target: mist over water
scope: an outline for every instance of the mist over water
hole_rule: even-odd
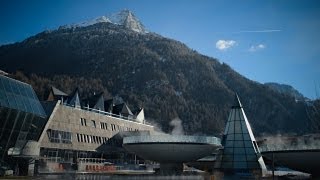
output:
[[[320,149],[320,135],[316,135],[300,136],[280,135],[279,134],[275,136],[268,136],[264,137],[264,141],[262,143],[261,148],[267,148],[264,150],[290,150],[309,149]]]
[[[171,130],[171,135],[183,135],[185,134],[183,128],[181,119],[177,118],[176,118],[172,120],[171,120],[169,124],[169,125],[173,127],[172,132]]]

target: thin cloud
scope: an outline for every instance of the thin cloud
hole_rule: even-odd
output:
[[[236,45],[236,41],[232,40],[218,40],[216,43],[216,48],[223,51],[224,50],[226,50]]]
[[[264,30],[251,30],[241,31],[233,32],[234,34],[245,33],[271,33],[276,32],[280,32],[283,30],[275,29],[266,29]]]
[[[254,45],[249,48],[248,51],[251,52],[255,52],[259,50],[265,49],[267,47],[263,44],[261,44],[254,46]]]

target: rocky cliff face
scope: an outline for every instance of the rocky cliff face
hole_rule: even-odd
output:
[[[67,92],[71,92],[78,85],[84,99],[90,92],[104,91],[107,96],[121,96],[131,106],[144,106],[147,120],[157,124],[165,131],[170,131],[172,127],[168,124],[173,119],[179,116],[186,134],[217,134],[222,132],[233,100],[234,92],[238,93],[242,102],[255,134],[266,133],[291,132],[302,133],[310,129],[305,107],[302,102],[296,102],[294,98],[277,92],[262,84],[250,80],[235,72],[231,67],[212,58],[200,54],[177,41],[163,37],[154,33],[148,33],[137,24],[130,20],[135,16],[129,14],[122,25],[112,22],[112,18],[102,22],[93,23],[87,26],[77,26],[50,31],[40,33],[21,42],[0,47],[0,69],[10,72],[19,70],[24,73],[16,73],[16,77],[32,84],[40,97],[44,98],[49,86],[53,85]],[[140,30],[146,32],[141,34]]]

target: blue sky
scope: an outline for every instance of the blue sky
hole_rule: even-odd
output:
[[[241,74],[252,80],[260,82],[277,82],[291,85],[309,98],[320,97],[316,93],[316,89],[320,94],[320,1],[300,0],[243,0],[239,1],[193,0],[94,0],[87,1],[81,0],[27,0],[5,0],[0,2],[0,21],[1,25],[0,38],[0,44],[6,44],[23,40],[28,37],[47,29],[56,29],[61,25],[80,22],[103,15],[114,13],[126,8],[134,12],[148,30],[185,43],[191,48],[203,54],[216,58],[221,62],[225,62]]]

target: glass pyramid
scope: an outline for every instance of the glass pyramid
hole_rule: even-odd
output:
[[[232,171],[243,170],[253,170],[258,169],[265,168],[265,166],[253,134],[249,123],[246,116],[239,99],[237,93],[235,96],[235,100],[234,104],[231,109],[225,129],[224,134],[222,139],[222,143],[223,147],[220,168],[226,170]]]

